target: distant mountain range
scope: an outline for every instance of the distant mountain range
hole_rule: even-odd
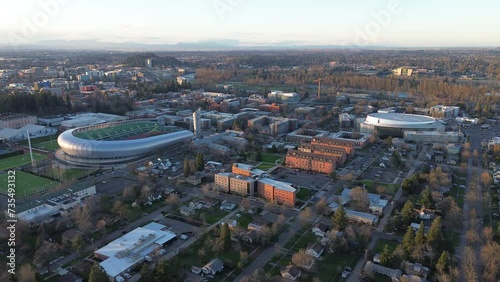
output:
[[[375,50],[390,49],[451,49],[455,48],[466,49],[500,49],[498,46],[486,47],[411,47],[387,46],[368,46],[346,45],[304,45],[299,42],[286,42],[267,44],[241,44],[238,40],[228,39],[221,39],[213,41],[181,42],[174,44],[149,44],[133,42],[124,42],[120,43],[114,42],[103,42],[95,40],[52,40],[38,41],[33,43],[16,46],[12,46],[7,43],[0,43],[0,49],[37,50],[110,50],[133,51],[214,51],[237,50],[289,50],[312,49],[320,50],[323,49],[371,49]]]
[[[268,50],[291,49],[343,49],[360,48],[354,45],[302,45],[291,43],[281,43],[265,45],[266,44],[252,45],[240,45],[238,41],[234,40],[209,41],[187,42],[182,42],[174,44],[148,44],[132,42],[125,42],[121,43],[111,42],[102,42],[94,40],[45,40],[23,45],[16,46],[12,46],[8,44],[0,44],[0,49],[13,49],[15,48],[23,50],[34,49],[45,50],[49,49],[78,50],[112,50],[135,51],[211,51],[234,50]],[[363,49],[380,49],[389,47],[377,47],[372,46],[368,47],[363,47]]]

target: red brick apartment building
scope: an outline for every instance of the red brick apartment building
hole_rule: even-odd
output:
[[[294,168],[303,170],[316,172],[321,173],[329,174],[335,170],[338,157],[334,156],[331,156],[314,153],[305,152],[297,150],[288,150],[286,158],[286,166],[290,168]]]
[[[336,148],[344,148],[347,155],[352,155],[355,151],[356,141],[343,138],[320,137],[319,137],[313,137],[311,143],[311,144],[316,145],[326,146]]]
[[[347,161],[347,156],[353,154],[355,150],[356,141],[342,138],[320,137],[313,137],[311,143],[302,143],[297,150],[289,150],[286,157],[286,166],[292,168],[328,174],[332,172],[339,166],[343,165]]]
[[[240,196],[253,195],[256,187],[256,180],[250,177],[242,175],[238,175],[233,173],[219,173],[215,175],[215,184],[218,190],[228,193],[232,193],[242,195]]]
[[[257,194],[262,197],[273,202],[287,206],[294,207],[296,200],[296,189],[292,187],[289,183],[278,181],[268,178],[262,178],[257,181]]]

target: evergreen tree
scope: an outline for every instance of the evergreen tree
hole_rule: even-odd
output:
[[[190,168],[190,164],[188,159],[186,158],[185,157],[184,164],[184,168],[183,166],[184,172],[184,177],[188,177],[190,174],[191,173]]]
[[[434,201],[432,195],[432,194],[429,188],[427,188],[422,191],[421,196],[420,202],[423,207],[431,209],[434,207]]]
[[[436,270],[440,273],[442,273],[446,272],[449,266],[448,263],[449,263],[448,258],[448,253],[447,251],[443,251],[437,262],[435,266]]]
[[[181,277],[178,277],[177,269],[175,265],[175,263],[170,263],[172,262],[166,259],[164,259],[159,262],[154,271],[154,281],[179,281],[177,280]]]
[[[403,249],[404,249],[407,256],[412,253],[414,246],[414,233],[413,229],[409,226],[403,238],[402,243]]]
[[[69,94],[66,94],[65,100],[66,106],[67,107],[70,112],[72,108],[72,105]]]
[[[197,171],[203,171],[204,169],[204,157],[202,153],[198,153],[197,156],[196,161],[196,165]]]
[[[92,267],[90,272],[88,281],[91,282],[109,282],[109,279],[105,271],[104,270],[99,264],[95,263],[94,264]]]
[[[138,281],[139,282],[150,282],[154,279],[153,274],[149,269],[148,264],[143,264],[140,271],[141,276]]]
[[[257,151],[255,156],[255,160],[258,161],[262,161],[262,155],[261,151]]]
[[[388,245],[386,243],[384,247],[384,248],[381,254],[380,255],[380,263],[385,266],[389,266],[392,262],[393,257],[392,253],[389,249]]]
[[[421,221],[420,224],[419,229],[416,234],[415,239],[415,245],[423,245],[425,241],[425,234],[424,229],[425,229],[423,221]]]
[[[430,229],[427,235],[427,241],[430,245],[436,249],[438,247],[442,240],[442,222],[441,217],[437,216],[434,220],[431,225]]]
[[[341,205],[339,205],[339,206],[335,212],[332,219],[333,225],[336,229],[340,231],[344,231],[348,224],[348,220],[344,207]]]
[[[409,200],[404,204],[404,205],[401,211],[401,215],[403,222],[405,225],[409,225],[415,218],[415,213],[413,209],[413,202]]]
[[[231,246],[231,242],[230,233],[229,227],[227,223],[224,223],[221,228],[219,240],[219,242],[222,246],[224,251],[226,251],[230,250]]]

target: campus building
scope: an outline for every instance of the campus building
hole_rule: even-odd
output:
[[[237,194],[243,196],[252,195],[255,193],[256,185],[256,179],[244,175],[240,175],[232,173],[219,173],[215,175],[215,183],[216,187],[219,191],[223,191],[227,193],[232,193]]]
[[[215,182],[216,188],[227,193],[235,193],[243,196],[252,195],[257,195],[272,202],[288,206],[294,206],[296,201],[296,189],[289,183],[278,181],[265,177],[264,171],[255,168],[249,165],[238,163],[232,165],[232,173],[219,173],[215,175]]]
[[[37,122],[37,117],[24,114],[20,114],[6,113],[8,114],[4,114],[0,115],[0,129],[7,128],[18,129],[28,124],[36,124]]]
[[[324,155],[313,153],[305,152],[297,150],[288,150],[286,157],[286,166],[290,168],[298,169],[315,172],[327,174],[332,173],[336,169],[337,157],[333,156]]]
[[[265,199],[269,200],[275,203],[293,207],[296,201],[296,189],[292,187],[292,184],[284,182],[278,181],[268,178],[262,178],[257,181],[257,194]]]

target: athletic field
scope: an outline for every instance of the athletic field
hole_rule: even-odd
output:
[[[24,154],[10,157],[2,159],[0,159],[0,171],[6,170],[10,168],[13,168],[28,164],[32,161],[31,160],[29,152]],[[33,157],[34,161],[40,161],[46,159],[47,157],[43,155],[33,152]]]
[[[74,133],[75,136],[83,139],[98,140],[122,140],[127,139],[131,137],[159,130],[159,125],[155,122],[142,121],[144,122],[126,123],[120,124],[107,127],[100,128]]]
[[[16,171],[15,180],[16,196],[20,196],[20,197],[33,195],[38,192],[45,191],[53,187],[58,183],[53,181],[27,173],[20,171]],[[8,188],[7,184],[8,174],[4,173],[0,175],[0,193],[7,194]]]
[[[57,139],[53,140],[34,144],[31,145],[35,148],[48,151],[55,151],[60,148],[57,142]]]

